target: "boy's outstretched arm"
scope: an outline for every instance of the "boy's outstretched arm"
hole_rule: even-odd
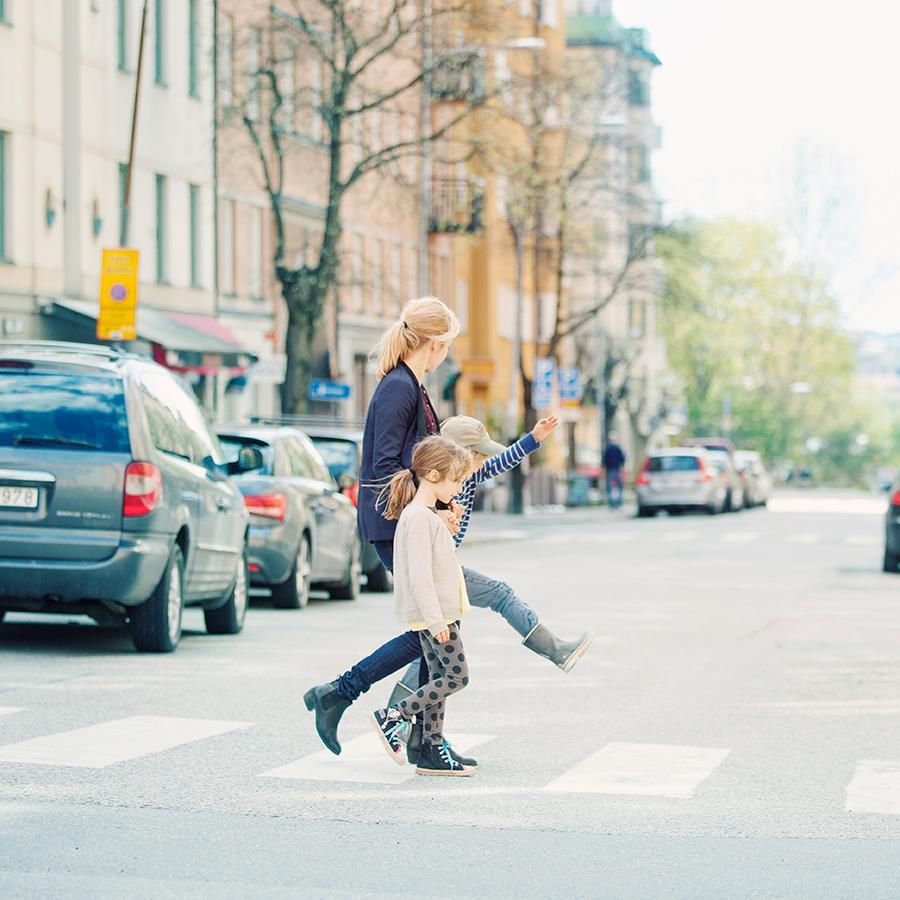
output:
[[[526,456],[534,452],[540,447],[541,443],[557,426],[559,422],[558,417],[547,417],[539,421],[533,430],[525,435],[501,453],[487,460],[470,478],[476,485],[480,484],[492,478],[498,477],[519,465]]]

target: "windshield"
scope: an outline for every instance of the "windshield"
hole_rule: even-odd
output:
[[[0,447],[44,447],[71,450],[95,450],[120,453],[130,453],[130,446],[123,388],[119,378],[79,374],[54,374],[24,371],[0,373]]]
[[[336,480],[343,474],[348,473],[355,478],[357,474],[357,451],[355,442],[338,439],[312,438],[313,443],[325,462],[332,476]]]
[[[226,464],[236,462],[241,449],[246,446],[258,448],[262,453],[264,464],[261,469],[254,470],[256,474],[271,474],[273,453],[272,447],[252,439],[242,440],[238,437],[234,436],[225,437],[220,435],[219,440]]]

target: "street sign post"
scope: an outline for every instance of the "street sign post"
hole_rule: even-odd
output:
[[[580,371],[574,367],[560,367],[558,371],[558,385],[561,410],[560,408],[561,418],[565,421],[577,421],[580,417],[581,403],[583,388]]]
[[[139,250],[117,248],[103,250],[102,255],[99,303],[100,309],[97,321],[96,334],[98,340],[121,341],[135,340],[137,336],[136,321],[138,286]]]
[[[549,357],[538,357],[535,361],[533,386],[532,387],[532,407],[537,410],[553,406],[555,373],[555,361]]]
[[[351,386],[348,384],[325,380],[311,380],[308,394],[309,400],[326,401],[338,401],[348,399],[351,393]]]

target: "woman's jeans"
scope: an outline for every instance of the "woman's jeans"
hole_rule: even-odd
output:
[[[428,670],[422,655],[421,646],[417,632],[408,631],[383,645],[369,656],[359,662],[337,679],[337,692],[347,700],[353,701],[378,681],[415,662],[410,681],[404,676],[403,682],[415,688],[428,680]],[[536,613],[515,594],[511,587],[504,582],[490,578],[463,566],[466,586],[471,606],[490,609],[500,614],[523,639],[532,631],[539,621]],[[376,549],[381,557],[380,542],[375,542]]]

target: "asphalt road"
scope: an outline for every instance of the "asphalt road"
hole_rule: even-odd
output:
[[[374,744],[364,714],[385,700],[390,684],[378,686],[345,716],[340,759],[322,750],[300,698],[307,685],[325,680],[396,632],[390,597],[366,594],[355,603],[322,600],[299,612],[254,606],[239,638],[207,636],[199,612],[187,612],[188,632],[174,656],[136,655],[126,634],[77,620],[10,615],[0,629],[0,897],[344,897],[369,896],[682,898],[897,898],[900,890],[900,577],[881,574],[881,497],[808,492],[780,495],[771,508],[718,517],[688,516],[642,520],[601,510],[510,519],[475,518],[462,562],[512,583],[553,629],[570,636],[587,626],[597,634],[593,648],[568,676],[531,654],[495,614],[475,609],[463,625],[472,685],[449,703],[448,733],[482,763],[472,779],[426,779],[393,765]]]

